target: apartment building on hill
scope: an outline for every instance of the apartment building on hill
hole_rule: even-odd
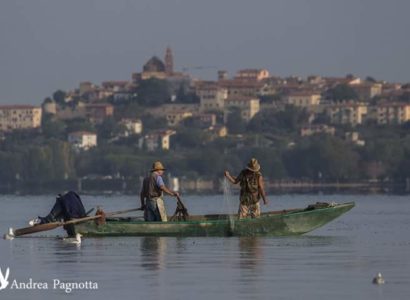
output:
[[[4,105],[0,107],[0,131],[12,131],[18,129],[29,129],[38,128],[41,126],[42,108],[29,105]]]

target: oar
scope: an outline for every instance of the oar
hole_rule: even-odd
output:
[[[54,222],[27,227],[14,230],[14,231],[9,232],[9,236],[11,232],[13,233],[13,237],[15,237],[28,234],[51,230],[62,226],[84,222],[100,218],[103,216],[101,215],[97,215],[93,216],[90,216],[82,218],[74,219],[69,221],[63,222]],[[133,208],[135,209],[130,209],[121,211],[117,211],[105,214],[105,217],[110,216],[141,210],[141,208]]]

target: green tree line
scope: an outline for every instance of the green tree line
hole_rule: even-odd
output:
[[[217,179],[221,177],[225,168],[238,173],[252,156],[260,160],[264,175],[271,179],[291,178],[328,180],[389,179],[403,180],[410,176],[410,137],[380,137],[369,141],[365,146],[359,147],[338,137],[319,135],[297,139],[296,144],[288,144],[279,139],[267,140],[272,143],[268,146],[258,146],[255,136],[230,137],[208,140],[193,130],[191,137],[188,128],[173,137],[172,141],[173,147],[168,151],[147,152],[137,148],[132,139],[126,144],[120,142],[112,144],[108,143],[85,152],[75,153],[68,143],[54,139],[28,142],[23,140],[4,143],[0,149],[0,179],[4,182],[19,180],[35,180],[42,181],[83,177],[88,175],[117,176],[128,178],[137,178],[147,173],[153,161],[162,160],[172,175],[180,176],[211,178]]]

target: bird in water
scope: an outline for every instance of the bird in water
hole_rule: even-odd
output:
[[[81,243],[81,239],[82,235],[79,233],[77,233],[75,237],[76,238],[71,237],[65,238],[63,238],[63,242],[73,244],[80,245]]]
[[[384,278],[383,278],[381,273],[378,273],[376,277],[374,277],[372,283],[374,284],[381,285],[379,284],[384,284],[385,282]]]
[[[9,240],[13,240],[14,238],[15,237],[13,228],[10,227],[8,233],[4,235],[4,239]]]

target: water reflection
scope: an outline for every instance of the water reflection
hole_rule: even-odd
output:
[[[261,277],[263,266],[264,251],[263,246],[263,240],[258,237],[238,237],[238,262],[239,274],[238,282],[240,283],[238,286],[238,291],[241,296],[247,299],[259,299],[258,294],[258,288]]]
[[[56,256],[55,258],[50,257],[50,262],[56,262],[66,264],[79,263],[82,256],[81,244],[71,244],[64,242],[62,238],[56,238],[49,240],[52,242],[48,245],[50,253]]]
[[[239,261],[241,269],[255,269],[258,267],[258,263],[263,259],[263,250],[261,244],[260,238],[256,237],[240,237],[238,241],[239,245],[239,253],[240,259]]]
[[[142,237],[141,244],[141,255],[142,259],[141,266],[148,270],[153,271],[160,270],[165,268],[165,256],[167,248],[167,237]]]

